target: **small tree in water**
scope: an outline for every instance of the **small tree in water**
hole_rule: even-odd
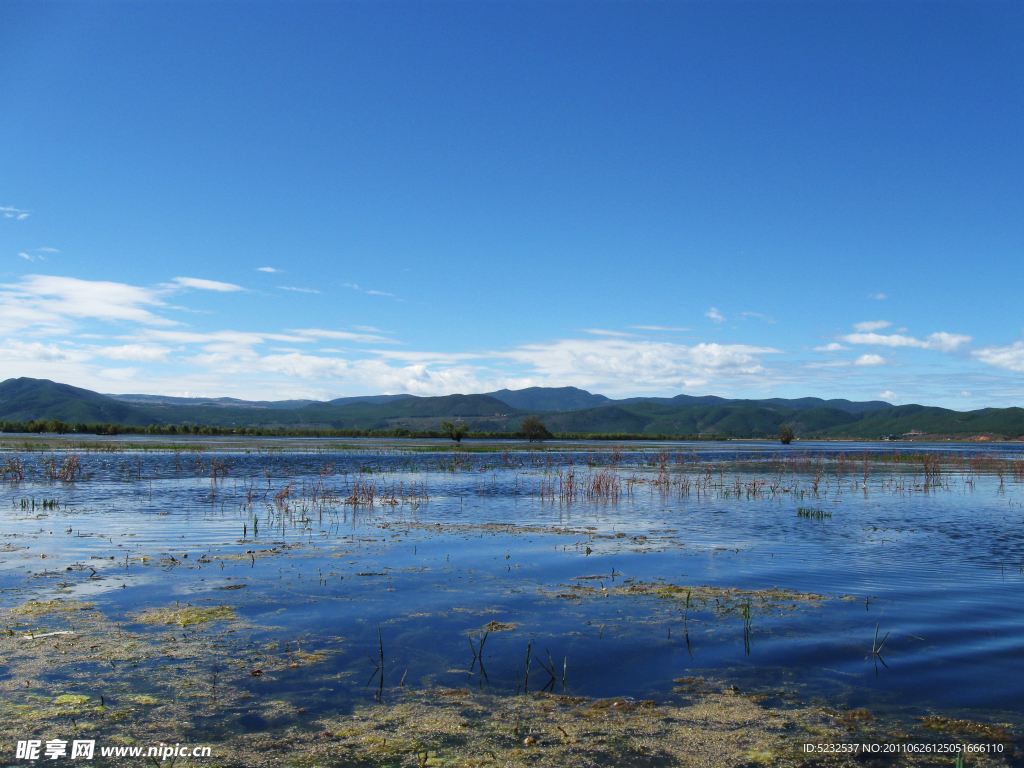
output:
[[[537,416],[529,416],[522,421],[519,432],[531,442],[541,442],[546,439],[554,437]]]
[[[457,425],[450,422],[445,422],[441,424],[440,431],[455,442],[460,443],[462,438],[468,433],[468,427],[464,422]]]
[[[785,445],[789,445],[795,437],[793,429],[787,425],[783,425],[780,429],[779,436],[781,443]]]

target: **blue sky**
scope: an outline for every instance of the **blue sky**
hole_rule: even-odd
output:
[[[612,396],[693,394],[848,397],[968,408],[1024,404],[1021,265],[1024,230],[1024,4],[858,2],[281,2],[5,3],[0,49],[0,377],[45,377],[103,391],[277,399],[403,392],[431,394],[570,384]]]

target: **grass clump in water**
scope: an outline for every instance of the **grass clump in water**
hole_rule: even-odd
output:
[[[13,609],[12,614],[23,616],[40,617],[55,614],[64,614],[76,611],[90,610],[95,607],[93,603],[57,600],[48,601],[31,601]]]
[[[81,707],[88,703],[91,700],[89,696],[71,694],[64,694],[55,698],[53,702],[55,705],[62,706]]]
[[[150,695],[142,694],[136,694],[128,697],[130,701],[136,704],[144,706],[156,706],[162,703],[160,700]]]
[[[813,508],[799,507],[797,511],[798,516],[808,519],[813,519],[820,520],[832,518],[832,513],[821,509]]]
[[[200,607],[188,605],[184,607],[172,607],[153,609],[144,612],[137,618],[141,623],[175,625],[183,627],[214,621],[231,620],[237,618],[233,608],[229,606]]]

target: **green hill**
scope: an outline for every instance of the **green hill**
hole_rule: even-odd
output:
[[[505,389],[486,394],[514,408],[525,410],[548,411],[571,411],[597,407],[608,404],[618,404],[603,395],[595,394],[573,387],[552,388],[548,387],[531,387],[518,390]]]
[[[341,398],[330,402],[315,402],[296,407],[296,401],[226,401],[222,399],[186,399],[133,395],[134,404],[53,381],[22,378],[0,382],[0,421],[19,422],[59,420],[71,424],[178,425],[236,428],[331,430],[437,430],[444,421],[464,422],[472,432],[515,433],[524,417],[536,414],[552,432],[571,434],[616,434],[774,438],[784,424],[792,428],[798,437],[869,438],[913,432],[966,437],[985,433],[1014,438],[1024,436],[1024,408],[988,409],[966,412],[916,405],[895,406],[879,401],[861,403],[844,400],[799,399],[731,400],[713,396],[612,400],[573,388],[532,388],[515,393],[503,390],[492,395],[451,395],[433,398],[408,395]],[[542,404],[549,408],[511,406],[496,395],[521,402]],[[587,407],[568,408],[573,402]]]
[[[98,423],[117,423],[129,426],[143,426],[153,423],[153,417],[142,409],[91,391],[50,381],[27,378],[7,379],[0,384],[0,420],[23,422],[34,420],[58,420],[73,424],[77,422]]]

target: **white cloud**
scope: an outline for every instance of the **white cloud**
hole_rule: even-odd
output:
[[[814,351],[825,352],[831,352],[845,350],[849,348],[835,342],[833,342],[826,345],[817,347],[814,348]]]
[[[294,329],[289,332],[310,338],[305,340],[316,338],[324,338],[344,340],[360,343],[375,343],[396,344],[401,343],[394,339],[372,334],[358,334],[345,331],[341,331],[318,329]]]
[[[839,338],[848,343],[857,344],[896,347],[905,347],[927,349],[945,352],[955,351],[971,341],[972,337],[965,335],[939,332],[931,334],[924,340],[900,334],[894,334],[882,335],[874,333],[858,333],[846,335]]]
[[[632,325],[627,327],[631,329],[655,331],[674,332],[687,332],[692,330],[690,328],[682,327],[670,327],[654,325]]]
[[[868,298],[876,300],[884,300],[888,298],[888,295],[884,293],[877,293],[873,294],[869,294]]]
[[[712,380],[717,388],[728,387],[730,382],[749,383],[752,376],[761,384],[766,373],[760,359],[762,355],[778,353],[776,349],[743,345],[698,344],[693,346],[618,338],[565,339],[526,345],[506,350],[472,353],[452,353],[390,349],[372,349],[369,358],[356,358],[336,350],[318,350],[326,354],[306,353],[292,349],[273,349],[270,354],[257,354],[250,343],[245,354],[233,354],[226,340],[221,350],[205,344],[204,353],[186,360],[237,383],[251,376],[265,387],[276,375],[316,382],[335,391],[408,392],[419,394],[441,394],[488,391],[504,387],[576,385],[598,391],[627,394],[639,391],[677,391],[682,388],[706,387]],[[310,339],[316,337],[355,340],[350,332],[309,329],[290,332]],[[185,338],[187,331],[152,331],[151,337]],[[512,376],[506,369],[510,361],[521,370]]]
[[[708,311],[703,314],[709,318],[716,323],[723,323],[726,319],[715,307],[711,307]]]
[[[393,333],[392,331],[388,331],[382,330],[372,326],[356,325],[352,327],[359,331],[367,333]]]
[[[167,354],[172,351],[168,348],[158,345],[140,344],[130,344],[121,346],[96,349],[96,354],[109,359],[145,362],[165,362]]]
[[[1018,341],[1006,346],[994,346],[972,352],[972,356],[984,363],[1000,369],[1016,372],[1024,372],[1024,342]]]
[[[255,270],[268,273],[277,273],[281,271],[272,267],[260,267]]]
[[[881,320],[869,321],[857,323],[853,325],[854,330],[860,333],[866,333],[878,330],[891,326],[892,322]]]
[[[861,366],[877,366],[884,365],[886,361],[882,356],[875,354],[863,354],[854,361],[854,365]]]
[[[961,391],[960,394],[961,397],[968,398],[972,397],[972,393],[969,391]]]
[[[174,325],[174,322],[154,314],[145,307],[165,307],[156,291],[120,283],[41,275],[27,275],[17,284],[0,284],[0,329],[9,332],[32,327],[54,330],[67,328],[66,318],[89,318],[107,321],[126,321],[150,325]]]
[[[43,256],[36,254],[31,255],[27,253],[23,252],[19,252],[18,256],[31,262],[38,260],[45,260]]]
[[[162,330],[148,329],[138,334],[146,341],[160,343],[186,345],[196,345],[202,350],[189,357],[183,356],[179,358],[184,362],[206,368],[219,368],[235,361],[250,361],[259,359],[259,354],[254,348],[268,340],[294,344],[308,343],[309,339],[303,336],[273,333],[253,333],[228,330],[203,333],[179,330]]]
[[[342,287],[349,288],[363,293],[369,295],[389,297],[394,297],[395,294],[379,290],[366,289],[357,284],[347,282],[342,284]],[[398,301],[402,301],[401,299],[397,299]]]
[[[306,293],[317,294],[322,293],[318,290],[298,287],[284,286],[278,286],[279,289],[289,291]]]
[[[766,372],[760,361],[760,355],[780,353],[775,348],[704,343],[691,346],[662,342],[606,338],[602,339],[563,339],[550,342],[522,345],[507,352],[494,352],[491,356],[509,358],[528,367],[536,374],[548,380],[547,385],[552,386],[562,383],[617,392],[643,390],[668,391],[702,385],[711,379],[722,385],[728,380],[762,375]]]
[[[890,390],[887,390],[881,393],[880,393],[878,397],[883,400],[890,401],[897,400],[898,396]]]
[[[60,253],[59,249],[48,247],[41,247],[34,250],[49,253]]]
[[[7,206],[0,206],[0,212],[3,218],[13,218],[18,220],[22,220],[26,218],[30,215],[31,212]]]
[[[637,335],[624,332],[600,329],[583,329],[585,333],[586,333],[598,336],[602,336],[626,338],[635,338]]]
[[[954,351],[958,349],[971,341],[972,337],[964,335],[939,332],[928,335],[926,343],[927,348],[940,351]]]
[[[183,287],[221,292],[232,292],[246,290],[240,286],[228,283],[196,278],[184,277],[175,277],[173,282]]]
[[[7,363],[44,362],[48,363],[61,362],[83,361],[89,358],[88,354],[81,351],[63,349],[53,344],[45,344],[38,342],[23,342],[13,339],[9,339],[0,344],[0,361]]]

